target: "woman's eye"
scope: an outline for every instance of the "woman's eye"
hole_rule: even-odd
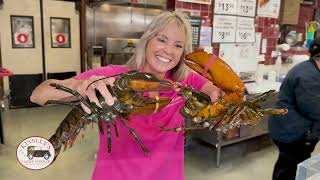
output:
[[[183,48],[183,46],[178,44],[175,46],[178,48]]]
[[[162,43],[166,42],[165,39],[159,38],[158,39],[159,42],[164,42]]]

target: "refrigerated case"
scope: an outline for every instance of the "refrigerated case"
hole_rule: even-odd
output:
[[[87,13],[86,17],[87,19],[86,25],[87,31],[87,44],[88,50],[87,63],[87,69],[91,69],[100,65],[104,66],[108,64],[125,64],[132,55],[135,49],[136,44],[146,28],[153,18],[162,13],[165,8],[166,0],[148,1],[140,1],[136,3],[131,3],[131,1],[126,0],[116,1],[110,0],[112,1],[90,1],[92,2],[86,11]],[[101,64],[98,63],[100,59]]]

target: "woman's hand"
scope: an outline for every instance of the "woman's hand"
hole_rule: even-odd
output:
[[[216,102],[217,100],[225,95],[225,92],[218,88],[214,90],[208,93],[207,93],[210,97],[212,102]]]
[[[210,82],[205,83],[201,89],[201,91],[205,93],[210,96],[212,102],[218,101],[217,100],[225,95],[225,92],[214,85],[213,84],[213,83],[209,81]]]
[[[91,76],[90,78],[81,81],[76,89],[77,93],[78,92],[85,97],[87,97],[90,102],[94,102],[97,106],[101,107],[101,104],[100,104],[96,94],[96,90],[98,90],[105,100],[105,101],[109,106],[113,105],[114,101],[114,100],[111,94],[107,88],[107,85],[113,86],[113,82],[116,80],[112,77],[106,78],[103,76]],[[81,105],[84,111],[89,114],[91,113],[91,110],[83,104],[81,102]]]

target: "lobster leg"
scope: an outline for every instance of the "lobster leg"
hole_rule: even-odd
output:
[[[276,115],[282,115],[287,113],[289,111],[286,109],[265,109],[257,111],[261,113],[264,115],[269,115],[267,114]]]
[[[200,130],[205,129],[200,127],[196,128],[194,127],[190,127],[180,126],[182,127],[171,128],[161,127],[159,128],[163,131],[166,131],[179,132],[183,131],[185,132],[195,130]]]
[[[70,106],[75,107],[80,104],[78,103],[80,102],[75,101],[77,102],[69,102],[59,101],[53,100],[49,100],[44,104],[46,105],[53,104],[66,105]]]
[[[119,118],[121,123],[126,127],[135,139],[137,141],[144,152],[146,154],[148,154],[150,152],[145,146],[140,139],[134,130],[135,129],[133,129],[127,125],[125,121],[121,118]]]
[[[272,94],[275,93],[275,90],[270,90],[268,91],[263,93],[256,96],[248,102],[258,103],[267,100],[264,98],[266,98]]]
[[[108,121],[106,121],[106,127],[107,133],[106,131],[107,135],[108,145],[107,144],[108,148],[107,146],[108,152],[109,154],[111,151],[111,137],[110,126],[110,122]]]
[[[117,124],[113,118],[111,121],[112,125],[113,124],[116,136],[117,137],[119,137],[118,131]]]

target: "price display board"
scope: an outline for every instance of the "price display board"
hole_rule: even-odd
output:
[[[237,14],[241,16],[246,16],[253,17],[255,16],[256,4],[256,0],[238,0],[238,8],[237,12],[238,12]]]
[[[215,0],[214,13],[217,14],[221,14],[236,15],[237,13],[237,0]]]
[[[212,42],[235,42],[235,38],[236,26],[237,17],[235,16],[218,15],[214,15],[213,28],[212,38]]]
[[[255,42],[255,33],[254,18],[244,17],[237,17],[237,21],[236,38],[236,42]]]

